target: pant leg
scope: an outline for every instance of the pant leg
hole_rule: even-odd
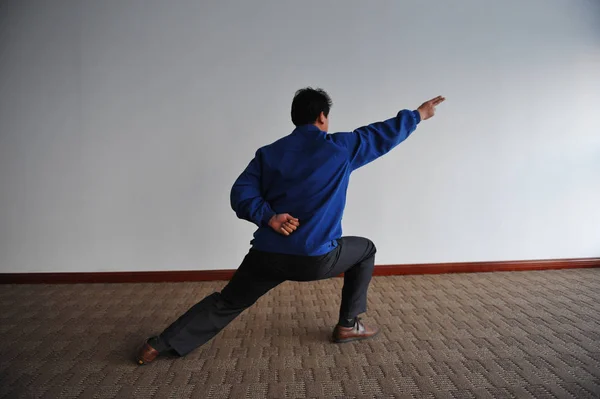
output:
[[[230,281],[220,293],[214,293],[208,296],[192,307],[165,330],[159,337],[180,355],[183,356],[210,340],[242,312],[253,304],[264,294],[284,281],[278,277],[274,276],[262,267],[265,260],[258,254],[251,251],[246,257]]]
[[[376,248],[372,241],[361,237],[344,237],[338,240],[338,246],[336,249],[336,256],[332,258],[330,268],[325,273],[324,278],[334,277],[344,272],[344,285],[342,291],[342,299],[340,309],[340,319],[351,319],[367,311],[367,293],[374,268]]]

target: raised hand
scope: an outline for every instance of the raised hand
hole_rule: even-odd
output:
[[[279,214],[275,215],[271,218],[269,222],[269,226],[278,233],[283,235],[288,236],[292,233],[299,227],[299,223],[298,219],[293,217],[287,213],[285,214]]]
[[[417,109],[419,113],[422,120],[426,120],[430,118],[435,115],[435,107],[444,101],[445,101],[445,97],[439,96],[435,98],[425,102]]]

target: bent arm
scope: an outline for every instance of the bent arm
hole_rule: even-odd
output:
[[[255,224],[259,227],[264,227],[268,226],[269,221],[275,214],[268,202],[262,197],[261,190],[261,178],[260,153],[258,150],[255,157],[249,164],[235,182],[231,190],[230,199],[231,206],[238,218],[246,220]]]

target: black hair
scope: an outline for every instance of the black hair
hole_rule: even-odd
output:
[[[291,111],[291,118],[295,126],[299,126],[309,124],[314,124],[322,111],[326,117],[327,117],[332,106],[332,101],[328,94],[323,90],[318,88],[314,89],[309,87],[298,90],[295,94],[292,104]]]

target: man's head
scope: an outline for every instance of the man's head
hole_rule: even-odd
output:
[[[308,87],[297,91],[292,102],[291,115],[294,125],[297,126],[312,124],[316,126],[321,130],[327,132],[329,123],[328,117],[330,109],[332,105],[332,101],[328,94],[323,89],[315,89]]]

